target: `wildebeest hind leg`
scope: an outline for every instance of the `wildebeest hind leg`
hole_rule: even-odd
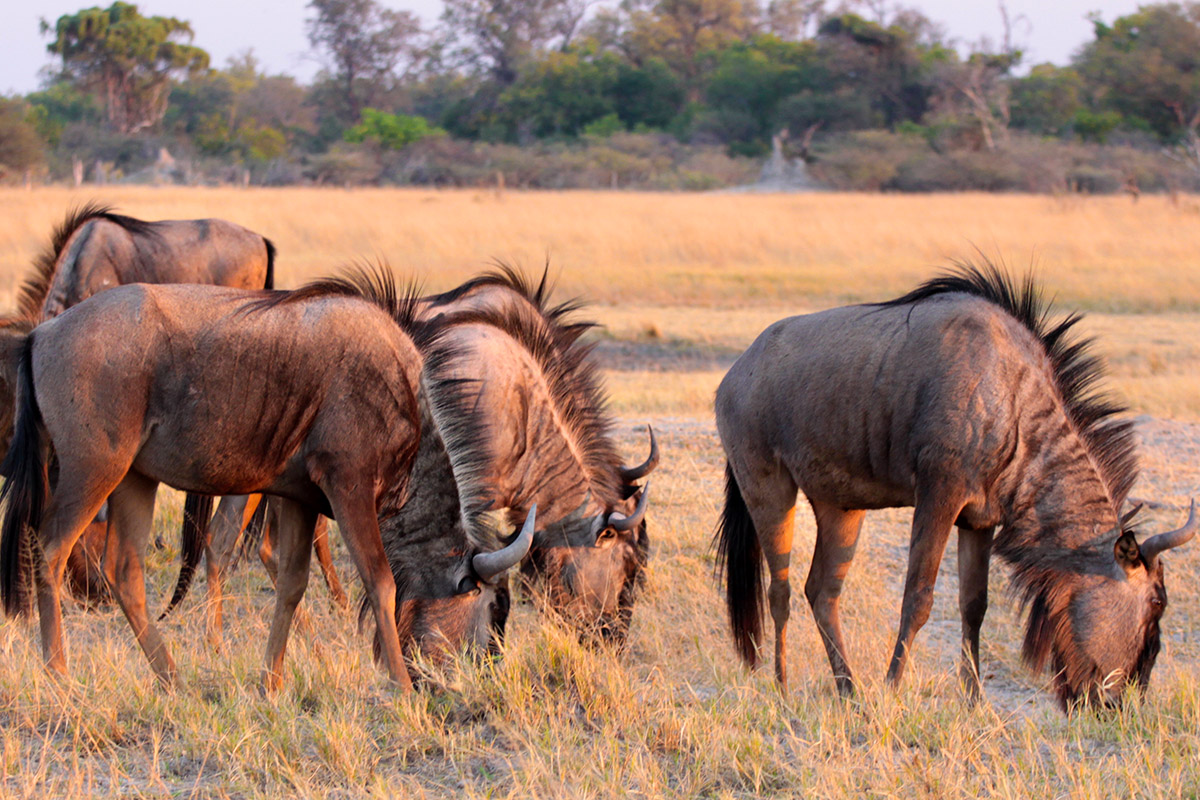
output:
[[[152,618],[147,614],[144,569],[144,556],[152,531],[157,481],[130,472],[110,496],[109,521],[109,542],[105,552],[103,568],[107,580],[156,676],[166,685],[172,685],[176,676],[175,664]]]
[[[233,559],[239,536],[248,511],[252,515],[251,497],[261,498],[261,496],[234,495],[221,497],[210,527],[209,539],[205,546],[206,582],[208,605],[208,614],[206,624],[206,639],[214,650],[220,651],[223,637],[223,580]]]
[[[989,564],[994,528],[975,530],[959,527],[958,543],[959,604],[962,621],[962,656],[960,676],[971,700],[976,701],[981,693],[979,666],[979,635],[988,604],[988,582]]]
[[[60,472],[56,493],[49,504],[39,532],[43,558],[38,560],[34,573],[43,656],[48,669],[65,675],[67,665],[62,627],[61,590],[68,558],[73,547],[96,515],[106,499],[107,491],[93,487],[89,492],[85,483]]]
[[[336,606],[344,612],[348,607],[348,598],[340,582],[332,560],[329,536],[328,521],[323,517],[319,517],[314,538],[314,549],[327,587]]]
[[[262,685],[269,691],[278,689],[282,681],[282,668],[288,635],[295,612],[307,586],[316,513],[290,500],[282,500],[279,505],[275,528],[277,548],[276,601],[267,647]]]
[[[945,492],[919,491],[914,513],[907,572],[901,612],[899,633],[886,679],[894,687],[902,678],[909,651],[916,634],[928,619],[932,605],[934,589],[938,570],[950,532],[963,507],[963,501]]]
[[[817,521],[817,532],[812,562],[805,586],[805,593],[814,615],[840,694],[851,695],[854,689],[852,674],[846,656],[847,652],[840,625],[839,600],[845,578],[853,559],[865,512],[860,510],[845,510],[826,504],[810,500]]]
[[[786,631],[790,610],[790,582],[789,571],[794,528],[794,517],[797,488],[788,473],[781,466],[770,476],[756,475],[749,480],[743,481],[739,470],[739,481],[748,511],[753,521],[761,549],[766,561],[770,579],[767,596],[775,634],[775,677],[781,688],[787,687]]]

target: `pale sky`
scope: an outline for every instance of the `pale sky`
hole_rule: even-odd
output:
[[[215,66],[223,66],[230,56],[252,49],[268,72],[293,74],[306,82],[319,68],[310,56],[305,32],[306,0],[136,0],[143,15],[175,16],[190,21],[196,34],[194,43],[210,52]],[[1134,11],[1139,4],[1136,0],[1007,0],[1010,17],[1022,16],[1027,20],[1014,27],[1014,41],[1027,51],[1025,67],[1046,61],[1063,64],[1078,47],[1091,38],[1091,25],[1086,20],[1087,13],[1098,10],[1106,21]],[[4,22],[0,27],[0,93],[26,93],[40,87],[39,70],[52,62],[44,49],[50,39],[39,34],[38,21],[45,17],[52,25],[59,16],[92,5],[108,6],[111,0],[5,0]],[[962,43],[972,43],[985,35],[998,42],[1003,32],[997,3],[992,0],[907,0],[903,5],[915,7],[945,26],[950,36]],[[382,0],[385,6],[414,11],[428,23],[435,21],[441,10],[441,0]]]

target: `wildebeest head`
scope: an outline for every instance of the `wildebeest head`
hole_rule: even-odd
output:
[[[1108,535],[1101,538],[1085,564],[1068,579],[1046,580],[1033,595],[1024,649],[1026,658],[1036,669],[1048,663],[1053,669],[1055,686],[1060,702],[1068,709],[1079,704],[1118,705],[1127,686],[1144,692],[1161,646],[1159,622],[1168,602],[1160,553],[1189,541],[1200,527],[1193,500],[1187,523],[1180,529],[1148,537],[1139,546],[1134,531],[1125,526],[1138,509],[1128,513]]]
[[[496,652],[503,638],[510,602],[505,575],[527,555],[532,540],[537,507],[531,509],[521,529],[511,541],[499,550],[447,555],[458,564],[451,570],[417,570],[399,591],[404,598],[398,612],[402,638],[411,652],[417,651],[436,660],[459,650]]]
[[[650,434],[650,456],[639,466],[617,468],[621,487],[620,497],[608,507],[602,507],[591,495],[579,509],[559,521],[546,525],[536,538],[530,556],[522,566],[522,573],[530,583],[537,583],[546,594],[549,606],[587,636],[619,644],[625,641],[637,596],[645,582],[644,570],[649,546],[646,518],[649,496],[649,483],[639,486],[634,482],[650,474],[660,459],[652,428]]]

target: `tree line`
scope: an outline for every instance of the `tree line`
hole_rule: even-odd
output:
[[[0,99],[0,168],[7,179],[164,179],[188,181],[464,183],[503,180],[525,185],[644,185],[691,189],[748,180],[771,150],[826,184],[846,188],[1055,188],[1044,183],[1101,191],[1124,187],[1193,188],[1200,164],[1200,2],[1152,4],[1110,22],[1092,16],[1093,34],[1066,65],[1027,65],[1004,4],[998,6],[996,39],[959,49],[940,26],[917,10],[876,0],[625,0],[601,7],[592,0],[447,0],[437,25],[425,28],[414,15],[367,0],[311,0],[306,34],[323,68],[307,86],[288,75],[266,74],[250,52],[215,67],[186,20],[145,15],[131,2],[90,8],[40,24],[57,65],[38,92]]]

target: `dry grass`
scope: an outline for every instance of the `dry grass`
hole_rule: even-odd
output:
[[[565,292],[591,295],[607,328],[599,349],[619,415],[619,445],[632,461],[645,447],[640,423],[655,422],[665,457],[655,479],[649,588],[637,609],[630,647],[622,654],[589,651],[522,605],[514,614],[503,660],[437,673],[426,691],[402,698],[387,687],[352,619],[331,611],[318,577],[309,594],[312,628],[293,636],[287,688],[276,697],[261,697],[256,686],[271,596],[261,570],[242,568],[231,584],[226,652],[213,655],[202,642],[202,584],[167,628],[185,685],[160,692],[119,613],[68,612],[66,623],[74,679],[60,683],[43,674],[34,631],[22,623],[0,623],[0,796],[466,797],[1196,797],[1200,792],[1200,547],[1170,557],[1166,644],[1148,699],[1114,716],[1063,716],[1019,661],[1020,625],[998,563],[983,650],[987,702],[973,709],[963,703],[954,676],[958,632],[953,543],[946,557],[933,616],[918,640],[912,671],[898,693],[880,685],[897,620],[909,511],[872,513],[842,603],[852,659],[865,686],[856,702],[837,700],[818,638],[800,591],[814,535],[811,514],[798,514],[790,655],[795,686],[781,698],[765,674],[749,674],[737,664],[728,642],[708,545],[720,498],[721,455],[707,408],[722,370],[760,329],[778,317],[840,302],[894,295],[975,242],[1022,265],[1036,251],[1046,281],[1064,302],[1106,312],[1088,317],[1116,374],[1115,385],[1142,410],[1161,416],[1200,416],[1200,229],[1193,201],[1095,199],[1069,203],[1029,197],[736,196],[476,193],[118,189],[107,193],[0,192],[0,288],[8,290],[71,201],[99,195],[145,217],[225,216],[265,232],[281,245],[280,284],[291,285],[357,255],[385,254],[396,268],[413,267],[435,288],[451,285],[497,255],[532,265],[551,252]],[[1183,501],[1200,487],[1200,427],[1155,422],[1137,494],[1163,500],[1154,523],[1177,522]],[[176,554],[154,553],[152,596],[165,597]],[[175,528],[179,499],[165,490],[164,532]]]

